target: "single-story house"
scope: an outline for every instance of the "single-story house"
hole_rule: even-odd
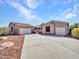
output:
[[[9,25],[9,33],[12,34],[23,34],[23,35],[27,34],[31,34],[32,32],[32,30],[33,26],[29,24],[20,23],[14,22],[10,22]]]
[[[52,21],[45,23],[41,25],[42,29],[42,33],[45,34],[50,34],[63,36],[67,36],[67,35],[69,32],[69,24],[67,22],[59,21]]]

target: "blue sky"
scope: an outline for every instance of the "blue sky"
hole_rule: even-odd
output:
[[[31,24],[35,25],[38,24],[50,21],[51,20],[65,21],[70,23],[71,24],[77,22],[79,22],[79,15],[78,17],[79,13],[79,0],[0,0],[0,26],[6,26],[10,23],[8,22],[13,22],[11,21],[15,22],[19,22]]]

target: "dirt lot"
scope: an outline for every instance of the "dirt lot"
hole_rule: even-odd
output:
[[[20,59],[22,49],[24,38],[24,36],[7,36],[5,37],[0,37],[0,59]]]

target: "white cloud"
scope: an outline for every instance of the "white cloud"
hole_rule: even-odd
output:
[[[77,16],[77,14],[73,13],[69,13],[64,16],[66,20],[67,19],[73,18]]]
[[[72,10],[73,9],[69,8],[62,13],[60,14],[63,15],[64,15],[72,11]]]
[[[27,0],[27,4],[29,8],[33,8],[33,9],[39,6],[40,4],[35,0]]]
[[[73,18],[77,16],[78,16],[79,12],[78,9],[79,11],[79,1],[77,0],[73,0],[74,3],[72,7],[67,9],[67,10],[62,13],[62,14],[66,20],[67,19]]]
[[[79,2],[78,2],[74,4],[73,8],[73,12],[78,13],[79,13]]]
[[[74,13],[72,8],[68,8],[68,9],[61,13],[59,14],[65,19],[71,19],[77,16],[77,13],[75,11]]]
[[[27,4],[28,7],[32,9],[34,9],[38,7],[43,4],[45,3],[41,0],[24,0]]]
[[[19,3],[15,1],[15,2],[6,1],[8,4],[14,8],[16,8],[20,15],[24,18],[28,20],[33,20],[39,18],[38,16],[33,14],[32,10],[30,10],[26,8]]]

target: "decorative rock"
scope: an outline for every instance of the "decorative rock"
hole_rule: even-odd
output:
[[[7,48],[5,47],[10,47],[14,45],[14,43],[12,42],[5,42],[1,44],[1,46]]]

